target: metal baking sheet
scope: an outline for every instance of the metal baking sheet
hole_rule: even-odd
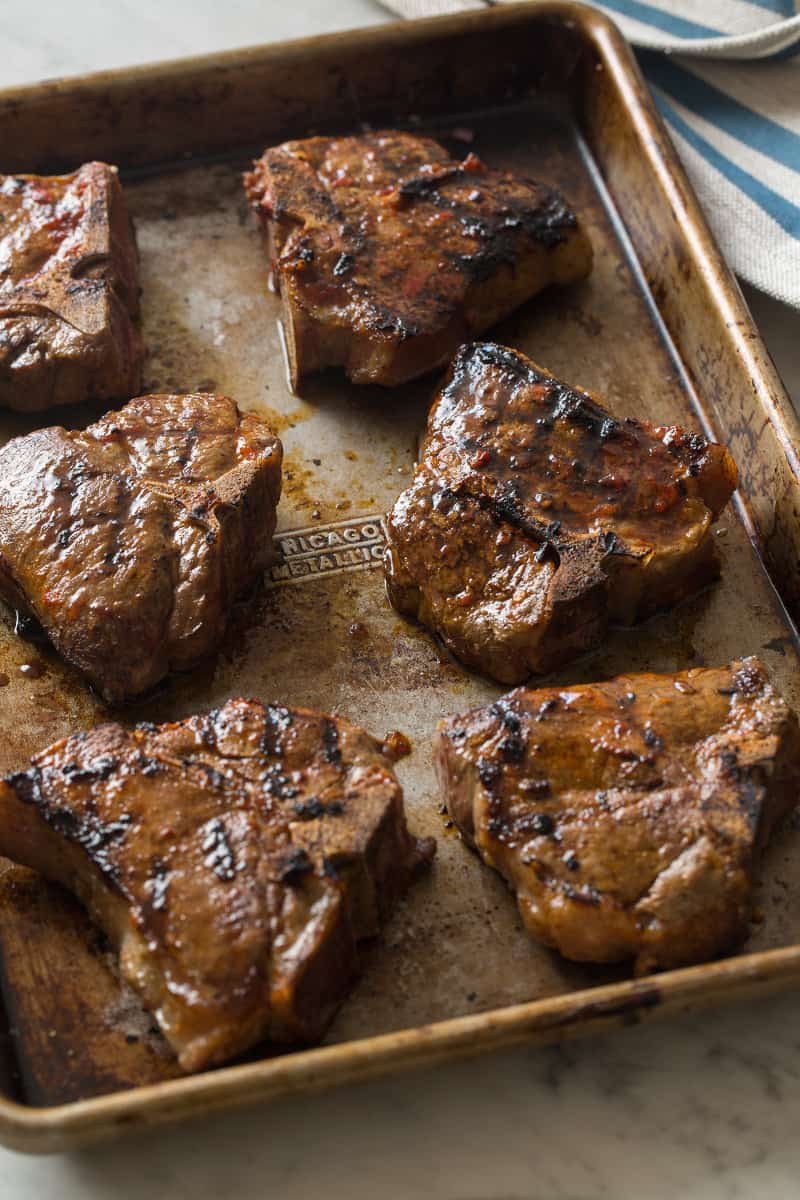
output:
[[[121,164],[141,250],[147,391],[217,390],[269,419],[287,450],[277,541],[282,557],[258,590],[239,604],[217,659],[113,717],[127,721],[174,719],[242,694],[332,710],[381,734],[398,727],[410,736],[415,753],[398,767],[413,831],[436,836],[440,848],[434,868],[399,905],[382,938],[364,949],[362,975],[319,1048],[275,1055],[262,1048],[242,1063],[185,1079],[133,994],[118,982],[112,957],[77,905],[34,875],[0,860],[0,1139],[26,1149],[56,1149],[148,1124],[532,1038],[547,1039],[797,981],[800,971],[800,828],[789,820],[776,835],[765,859],[753,932],[738,954],[719,963],[632,981],[626,969],[571,964],[527,938],[505,885],[468,850],[442,816],[430,761],[430,734],[441,716],[493,699],[502,689],[458,666],[427,633],[396,616],[385,598],[382,573],[383,515],[410,478],[435,378],[392,390],[351,386],[336,372],[309,380],[298,397],[288,389],[278,327],[279,302],[267,287],[266,261],[239,179],[252,154],[272,141],[333,125],[344,131],[382,120],[431,131],[453,148],[554,183],[584,216],[596,250],[595,272],[584,284],[539,296],[492,333],[569,381],[597,391],[615,413],[708,428],[731,442],[744,470],[740,510],[727,509],[715,529],[723,559],[722,582],[643,626],[619,632],[547,682],[583,682],[635,669],[672,670],[758,653],[790,703],[800,707],[800,673],[795,633],[761,555],[790,602],[796,591],[781,530],[795,502],[792,414],[731,277],[720,262],[625,47],[606,20],[578,5],[546,4],[243,52],[237,63],[241,89],[227,88],[237,60],[231,55],[0,95],[0,125],[13,169],[48,169],[101,155]],[[20,769],[35,750],[110,713],[46,647],[17,637],[8,613],[0,634],[0,771]],[[413,48],[420,80],[438,61],[451,69],[450,85],[432,93],[396,78]],[[47,143],[55,115],[80,112],[85,124],[57,151]],[[30,417],[0,417],[3,438],[35,428]],[[68,426],[84,424],[99,410],[65,410],[53,417]],[[480,62],[492,48],[504,64],[475,82]],[[300,56],[306,69],[302,102],[290,69]],[[684,198],[679,213],[669,201],[670,188]]]

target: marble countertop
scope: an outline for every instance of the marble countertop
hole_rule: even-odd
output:
[[[152,1200],[200,1200],[277,1196],[284,1200],[430,1197],[434,1200],[671,1200],[678,1198],[781,1200],[798,1192],[800,1157],[795,1121],[800,1081],[800,1037],[795,993],[546,1049],[527,1049],[193,1123],[76,1154],[35,1159],[0,1150],[0,1196],[5,1200]],[[34,10],[17,0],[0,0],[0,87],[75,72],[219,49],[380,21],[385,15],[371,0],[293,0],[292,5],[270,0],[114,0],[82,0],[77,4],[39,0]],[[800,317],[748,289],[748,300],[796,402],[800,402]]]

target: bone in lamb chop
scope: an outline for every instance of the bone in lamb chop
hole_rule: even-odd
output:
[[[473,153],[460,163],[432,138],[392,130],[355,137],[313,138],[269,148],[245,178],[246,191],[265,230],[273,276],[283,298],[284,324],[293,387],[306,374],[331,366],[343,366],[352,382],[397,385],[447,363],[461,342],[490,327],[549,284],[567,284],[584,278],[591,270],[593,249],[581,224],[560,195],[544,185],[506,171],[486,167]]]
[[[76,895],[118,951],[121,974],[153,1015],[185,1070],[192,1071],[227,1060],[259,1042],[294,1043],[318,1039],[346,994],[358,969],[358,942],[374,935],[418,867],[431,859],[435,843],[410,836],[390,748],[348,722],[305,710],[235,698],[217,710],[173,724],[127,728],[110,723],[60,741],[35,757],[29,770],[0,782],[0,853],[64,885]]]
[[[569,689],[518,689],[491,705],[443,721],[439,728],[434,756],[447,807],[467,841],[501,874],[514,892],[524,924],[532,936],[571,959],[598,962],[633,959],[639,972],[703,961],[730,950],[747,935],[758,858],[776,822],[797,804],[800,781],[800,733],[795,715],[771,685],[762,663],[751,657],[722,668],[700,668],[672,675],[638,674]]]
[[[282,444],[257,416],[240,413],[233,400],[215,394],[141,396],[80,432],[48,427],[7,443],[0,451],[0,597],[19,612],[36,618],[62,657],[84,673],[106,700],[116,704],[150,689],[172,669],[188,669],[215,650],[224,632],[232,602],[272,560],[276,509],[281,487]]]
[[[0,405],[29,412],[91,400],[127,400],[139,390],[143,349],[135,322],[139,311],[138,259],[133,228],[115,167],[94,161],[65,176],[0,176]]]
[[[461,348],[433,405],[416,475],[389,515],[385,573],[393,606],[431,628],[461,661],[505,683],[521,683],[532,673],[547,672],[599,642],[609,622],[632,624],[696,591],[718,576],[720,566],[711,525],[736,487],[736,467],[728,450],[698,435],[632,418],[616,419],[589,394],[562,383],[516,351],[485,342]]]

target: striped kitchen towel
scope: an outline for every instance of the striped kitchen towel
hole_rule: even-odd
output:
[[[635,47],[658,106],[729,263],[741,277],[772,296],[800,309],[800,0],[615,0],[596,4],[614,19]],[[383,5],[408,18],[488,7],[504,0],[382,0]]]

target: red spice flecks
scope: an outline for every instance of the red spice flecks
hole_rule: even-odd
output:
[[[479,157],[471,151],[464,160],[462,165],[464,170],[471,173],[484,173],[486,169],[485,165]]]
[[[382,745],[382,752],[393,761],[398,761],[412,753],[412,745],[410,739],[400,731],[394,730],[387,734]]]

